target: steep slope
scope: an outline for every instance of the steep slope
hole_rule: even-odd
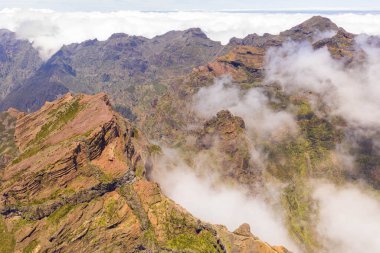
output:
[[[0,138],[1,142],[0,147],[0,169],[4,168],[11,160],[13,160],[18,153],[18,150],[16,146],[16,142],[14,134],[15,132],[15,127],[17,118],[22,116],[23,114],[10,108],[7,112],[0,113]]]
[[[209,142],[215,138],[220,139],[221,126],[232,126],[230,117],[220,117],[226,113],[222,111],[211,120],[200,119],[193,107],[194,97],[201,88],[213,85],[216,78],[230,77],[229,85],[237,88],[242,98],[251,90],[260,90],[268,99],[268,105],[275,113],[286,112],[291,114],[296,125],[297,133],[278,140],[268,138],[262,139],[249,136],[244,129],[242,136],[234,137],[239,140],[250,139],[256,149],[262,151],[265,161],[265,168],[254,166],[257,161],[254,157],[247,158],[249,166],[236,166],[230,162],[241,161],[239,156],[234,156],[226,152],[218,152],[216,156],[208,157],[210,165],[223,161],[216,169],[222,176],[223,180],[244,183],[251,186],[260,183],[262,179],[269,180],[278,180],[286,186],[282,189],[281,204],[286,213],[286,221],[290,233],[306,252],[320,252],[324,251],[316,226],[318,211],[317,205],[312,198],[312,187],[309,180],[327,180],[338,183],[347,182],[366,182],[369,188],[379,189],[379,153],[375,147],[378,140],[378,132],[374,131],[370,138],[366,136],[357,136],[342,118],[332,114],[327,105],[320,102],[321,96],[310,91],[294,92],[285,91],[278,82],[265,82],[265,61],[271,46],[279,47],[290,38],[297,40],[307,40],[311,51],[326,47],[336,64],[348,71],[355,66],[359,66],[365,62],[367,55],[357,46],[356,36],[338,27],[325,18],[316,17],[279,35],[254,36],[238,43],[224,55],[205,65],[194,69],[191,74],[176,82],[164,96],[156,102],[151,112],[142,125],[145,131],[169,146],[179,148],[190,160],[189,164],[195,163],[196,154],[205,150],[219,148],[219,142]],[[347,144],[356,170],[347,170],[338,149]],[[314,37],[322,32],[332,31],[336,34],[315,41]],[[222,137],[221,147],[227,150],[230,145]],[[194,137],[200,144],[196,148],[189,140]],[[200,132],[194,131],[194,126],[204,125]],[[365,38],[371,43],[376,43],[377,38]],[[349,144],[344,143],[347,137],[355,140]],[[244,145],[238,149],[234,145],[232,150],[244,151]],[[217,94],[209,100],[218,100]],[[290,44],[301,47],[305,44]],[[233,172],[229,172],[227,168],[234,168]],[[247,118],[254,117],[248,113]],[[197,101],[201,104],[208,101]],[[261,168],[265,175],[260,174]],[[225,101],[222,105],[231,103]]]
[[[240,185],[253,186],[260,181],[260,172],[255,170],[252,162],[248,141],[245,135],[245,123],[242,118],[233,115],[228,111],[224,110],[217,113],[217,115],[205,122],[203,128],[196,135],[197,137],[195,147],[198,152],[206,151],[210,151],[214,152],[216,156],[220,157],[219,163],[215,168],[222,169],[217,172],[223,180],[228,180],[228,178],[232,178],[237,181]]]
[[[365,54],[357,49],[355,39],[358,36],[347,32],[343,29],[338,27],[327,18],[316,16],[306,21],[299,25],[277,35],[264,34],[263,36],[255,35],[250,35],[243,39],[232,39],[230,43],[225,47],[221,56],[217,57],[212,61],[202,66],[194,68],[192,72],[188,75],[177,79],[170,83],[169,89],[161,96],[148,100],[149,106],[143,107],[136,111],[136,115],[140,126],[153,138],[163,138],[165,135],[169,141],[175,139],[178,141],[181,135],[181,131],[187,123],[196,120],[188,105],[192,103],[192,97],[200,88],[209,86],[214,82],[215,78],[226,76],[231,76],[233,83],[245,90],[255,87],[261,87],[265,74],[265,62],[267,58],[267,54],[271,49],[279,47],[285,43],[294,40],[300,42],[305,41],[312,44],[315,49],[327,47],[332,57],[338,60],[343,60],[348,64],[354,61],[361,62],[365,59]],[[267,92],[280,100],[284,98],[282,94],[278,92],[279,88],[276,84],[266,84]],[[184,114],[174,108],[183,108]],[[324,38],[321,34],[329,38]]]
[[[191,166],[199,153],[211,153],[208,162],[215,166],[211,169],[220,173],[223,183],[243,184],[253,190],[251,194],[257,194],[253,186],[266,180],[270,182],[275,181],[282,185],[279,204],[285,212],[285,218],[288,229],[294,240],[307,252],[321,252],[326,251],[323,239],[317,230],[318,212],[318,205],[312,197],[312,187],[309,180],[327,180],[339,184],[349,182],[365,182],[375,189],[380,188],[378,141],[378,135],[356,136],[347,125],[344,119],[330,113],[328,106],[319,103],[321,97],[307,90],[301,92],[287,93],[278,82],[263,82],[266,73],[265,62],[271,46],[279,47],[290,39],[308,43],[311,51],[326,47],[334,60],[347,70],[366,60],[366,55],[357,48],[356,41],[357,36],[337,27],[326,18],[316,17],[279,35],[249,36],[243,40],[233,41],[222,51],[223,55],[214,58],[203,66],[194,68],[190,74],[183,77],[171,79],[173,72],[167,75],[164,83],[155,83],[138,86],[131,84],[127,91],[118,90],[117,94],[110,86],[93,86],[95,90],[107,89],[115,103],[124,106],[116,106],[124,115],[136,120],[141,129],[151,138],[171,147],[178,149]],[[297,132],[288,135],[283,134],[282,138],[257,138],[258,133],[249,136],[242,119],[224,111],[215,114],[213,118],[204,119],[199,117],[192,106],[194,102],[194,97],[201,88],[211,86],[216,79],[226,75],[231,76],[230,86],[237,88],[242,96],[255,88],[268,98],[268,107],[275,113],[287,112],[292,116]],[[148,43],[142,38],[130,38],[118,33],[107,42],[91,41],[73,46],[70,50],[63,48],[51,64],[46,66],[46,70],[40,72],[42,81],[45,77],[44,73],[51,71],[52,75],[51,82],[58,80],[57,86],[52,85],[47,87],[61,87],[63,91],[57,92],[53,89],[51,99],[67,90],[65,83],[72,85],[71,89],[75,89],[77,73],[71,65],[72,57],[70,52],[82,51],[86,44],[111,43],[114,39],[118,43],[125,40],[135,45],[122,54],[128,55],[128,59],[135,59],[134,54],[142,54],[139,48]],[[195,235],[199,228],[194,226],[189,230],[168,229],[177,231],[175,236],[168,232],[155,243],[137,240],[145,250],[157,247],[162,250],[168,248],[179,250],[190,241],[196,244],[196,250],[204,253],[204,243],[210,246],[210,240],[203,238],[199,241]],[[47,139],[44,129],[40,135],[29,133],[21,135],[25,139],[30,140],[39,135],[43,141],[29,141],[19,145],[21,154],[4,172],[17,171],[17,164],[26,157],[33,162],[30,168],[34,170],[35,159],[40,163],[40,159],[32,158],[36,151],[42,158]],[[340,160],[338,146],[347,145],[356,170],[344,170],[345,164]],[[139,73],[144,71],[148,77],[150,72],[137,62],[133,62],[134,70],[128,68],[130,79],[144,81]],[[146,212],[155,233],[154,239],[159,233],[154,224],[161,224],[154,220],[151,213],[161,213],[165,217],[171,217],[165,212],[148,209],[136,215],[137,219]],[[264,155],[265,165],[258,166],[257,158],[247,151],[248,147],[247,140]],[[159,150],[158,146],[146,144],[145,150],[146,156]],[[90,72],[99,78],[103,68],[96,57],[94,61],[99,70]],[[219,238],[238,240],[236,236],[250,233],[238,231],[234,234]],[[64,122],[47,125],[46,129],[58,130]],[[92,49],[83,53],[76,64],[88,55],[97,55]],[[122,201],[126,201],[133,211],[140,208],[121,196]],[[137,178],[144,174],[144,166],[136,169]],[[6,191],[6,199],[15,205],[21,201],[13,200]],[[343,143],[346,137],[359,137],[351,143]],[[165,35],[175,41],[176,32]],[[232,249],[241,243],[235,242],[230,248],[223,243],[225,248]],[[38,122],[34,131],[40,132],[39,127],[44,123]],[[168,57],[181,49],[166,52]],[[13,207],[9,206],[5,214],[11,213]],[[225,230],[211,226],[218,233]],[[253,240],[239,237],[244,243]],[[121,102],[120,98],[125,99],[127,93],[129,101]],[[42,104],[43,100],[26,107]],[[141,229],[142,234],[149,233],[147,229]],[[28,94],[33,94],[32,84],[30,87]],[[377,38],[368,38],[375,44]],[[119,63],[118,56],[111,60]],[[136,185],[129,182],[135,192]],[[158,76],[165,76],[165,72],[160,72]],[[118,180],[117,176],[111,176],[112,180]],[[211,244],[215,245],[215,240],[211,238]],[[16,136],[23,132],[16,130]],[[12,224],[7,218],[8,227]],[[204,36],[199,34],[201,42]],[[107,68],[112,74],[113,68]],[[210,165],[206,172],[210,172]],[[182,232],[186,236],[179,236]],[[107,161],[106,157],[100,160]],[[97,78],[94,83],[99,83]]]
[[[32,44],[25,40],[21,40],[17,38],[15,33],[4,29],[0,29],[0,101],[14,89],[21,85],[23,81],[33,75],[36,71],[42,64],[42,60],[39,56],[38,51],[34,48],[33,48]]]
[[[202,65],[212,60],[219,53],[223,46],[219,43],[212,41],[199,29],[191,29],[184,31],[175,31],[150,39],[122,34],[115,34],[105,41],[90,40],[82,43],[65,46],[59,51],[45,64],[39,70],[34,76],[27,80],[24,86],[7,97],[0,107],[4,109],[14,107],[24,111],[35,110],[42,106],[44,102],[53,100],[58,96],[68,91],[89,93],[106,92],[111,95],[116,104],[130,107],[139,103],[141,99],[147,96],[153,97],[165,90],[168,80],[189,72],[194,67]]]
[[[111,109],[108,97],[102,93],[94,96],[84,95],[73,96],[68,94],[53,103],[46,103],[38,112],[18,117],[15,129],[15,142],[20,154],[1,170],[0,228],[1,252],[179,252],[234,252],[283,253],[288,252],[284,247],[272,247],[252,235],[248,225],[243,225],[233,233],[227,231],[226,227],[207,224],[193,217],[185,210],[163,195],[158,185],[145,179],[145,171],[150,169],[152,165],[150,157],[154,149],[145,139],[143,134]]]

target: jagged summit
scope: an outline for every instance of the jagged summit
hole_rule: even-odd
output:
[[[207,35],[199,28],[192,28],[188,29],[183,32],[185,36],[186,35],[193,37],[196,37],[204,39],[208,39]]]
[[[0,29],[0,36],[6,36],[15,35],[15,33],[7,29]]]
[[[109,38],[109,40],[116,39],[124,38],[129,37],[129,35],[124,33],[116,33],[112,34]]]
[[[339,27],[329,19],[321,16],[315,16],[294,27],[286,31],[280,33],[280,36],[286,36],[291,38],[294,40],[298,40],[307,38],[311,35],[319,33],[328,32],[337,32],[339,29]]]

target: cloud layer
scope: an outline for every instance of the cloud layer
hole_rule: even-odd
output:
[[[206,118],[210,118],[214,116],[221,110],[228,110],[233,114],[242,117],[246,124],[248,130],[254,131],[261,138],[274,137],[278,134],[285,133],[290,130],[292,133],[296,132],[297,128],[296,122],[291,114],[285,111],[274,111],[268,106],[269,100],[267,96],[258,88],[253,88],[247,91],[242,91],[235,85],[231,84],[231,78],[225,77],[220,79],[216,79],[214,84],[208,87],[202,87],[194,97],[194,108],[196,113],[200,116]]]
[[[243,13],[199,12],[178,12],[164,13],[129,11],[107,12],[59,12],[48,10],[36,10],[4,9],[0,12],[0,28],[5,28],[17,32],[21,38],[29,39],[39,48],[42,55],[46,58],[59,49],[62,45],[96,38],[103,41],[115,32],[122,32],[132,35],[139,35],[151,38],[157,35],[173,30],[182,30],[194,27],[200,27],[211,39],[219,41],[225,44],[233,37],[244,37],[249,34],[254,33],[262,34],[267,32],[275,34],[292,27],[306,20],[315,14]],[[354,14],[336,14],[334,15],[325,15],[347,30],[356,33],[380,34],[380,14],[368,14],[364,15]]]
[[[164,154],[155,164],[155,169],[153,172],[153,179],[159,183],[165,194],[186,209],[196,217],[208,222],[226,225],[231,232],[244,223],[250,224],[252,232],[261,239],[273,245],[284,245],[289,249],[296,253],[300,252],[296,245],[291,239],[288,233],[280,212],[272,207],[267,200],[258,196],[249,198],[244,189],[220,185],[215,185],[212,176],[207,167],[207,161],[194,166],[201,166],[203,171],[208,171],[207,175],[201,176],[197,174],[196,169],[189,166],[182,160],[179,152],[172,149],[164,149]],[[199,161],[196,157],[193,161]]]
[[[330,54],[326,48],[315,50],[308,44],[289,43],[280,48],[272,49],[268,54],[268,61],[266,66],[267,72],[266,77],[269,82],[276,82],[282,85],[285,92],[292,93],[296,91],[311,91],[320,95],[320,99],[332,110],[332,114],[339,115],[348,121],[352,126],[369,128],[380,126],[380,86],[378,80],[380,80],[380,73],[378,70],[380,67],[380,49],[371,47],[371,46],[358,41],[358,46],[365,51],[367,56],[364,64],[348,68],[342,63],[331,58]]]
[[[379,199],[362,190],[358,186],[348,185],[341,187],[337,187],[331,184],[324,183],[318,185],[313,196],[319,201],[320,213],[320,219],[318,227],[320,234],[324,236],[326,240],[325,244],[328,248],[328,253],[346,253],[369,252],[380,252],[380,203]]]

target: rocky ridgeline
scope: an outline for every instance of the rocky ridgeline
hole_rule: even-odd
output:
[[[158,185],[145,179],[145,171],[151,168],[151,146],[142,133],[130,123],[113,111],[105,94],[75,96],[68,94],[53,102],[47,103],[36,113],[18,115],[17,121],[13,124],[18,155],[7,163],[1,171],[0,200],[0,229],[1,252],[245,252],[272,253],[289,252],[284,248],[271,246],[252,235],[248,225],[244,225],[232,233],[222,226],[211,225],[198,220],[185,210],[163,195]],[[232,134],[224,127],[219,127],[225,135]],[[243,128],[245,124],[237,118],[233,119]],[[224,112],[219,115],[231,118],[230,114]],[[206,130],[215,124],[209,123]]]
[[[366,55],[355,46],[356,35],[349,33],[324,17],[314,17],[301,24],[277,35],[250,35],[243,39],[232,39],[226,47],[209,40],[199,29],[167,33],[152,40],[117,33],[106,41],[93,40],[64,47],[25,82],[23,87],[11,93],[1,105],[3,109],[13,104],[24,110],[36,110],[47,101],[53,100],[70,90],[91,93],[105,90],[116,109],[135,122],[137,128],[112,110],[107,95],[66,95],[54,102],[45,104],[40,110],[27,115],[11,110],[1,114],[0,137],[6,144],[0,145],[1,191],[0,208],[3,215],[0,225],[0,238],[8,252],[16,251],[69,252],[85,249],[92,252],[114,251],[171,252],[287,252],[282,248],[271,247],[253,236],[245,224],[232,234],[224,227],[207,224],[197,220],[162,194],[158,185],[147,180],[144,175],[152,166],[150,157],[159,148],[145,140],[144,135],[183,151],[187,157],[195,157],[202,152],[216,157],[216,168],[225,182],[243,184],[251,189],[264,178],[283,183],[284,187],[281,196],[281,207],[285,212],[285,219],[290,235],[307,252],[319,252],[323,250],[315,225],[316,204],[312,199],[309,178],[326,179],[339,182],[350,182],[363,179],[376,188],[380,187],[377,171],[379,158],[377,154],[369,153],[370,139],[361,142],[357,152],[358,171],[351,176],[344,173],[338,161],[335,146],[341,142],[346,130],[346,124],[341,118],[329,117],[328,111],[315,112],[308,99],[309,93],[286,94],[277,83],[263,83],[266,53],[270,47],[278,47],[290,40],[307,41],[316,49],[327,47],[332,57],[345,63],[347,67],[365,59]],[[224,110],[210,119],[200,119],[192,109],[194,95],[201,88],[213,84],[215,77],[232,75],[232,84],[238,86],[242,92],[258,87],[269,99],[268,106],[275,112],[286,111],[293,114],[298,130],[294,135],[263,139],[248,138],[243,120]],[[267,155],[265,176],[247,150],[252,142]],[[378,43],[378,38],[370,37],[371,43]]]

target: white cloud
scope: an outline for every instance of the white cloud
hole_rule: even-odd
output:
[[[193,159],[197,164],[192,168],[187,165],[181,158],[180,153],[172,149],[164,149],[164,154],[155,164],[155,168],[153,172],[153,179],[158,182],[166,195],[185,208],[196,217],[208,222],[215,224],[222,224],[227,226],[230,231],[234,230],[244,223],[250,224],[252,233],[272,245],[282,245],[296,253],[300,252],[295,243],[291,240],[281,215],[281,211],[275,209],[269,204],[270,202],[259,196],[250,197],[244,189],[235,188],[222,185],[215,185],[205,160],[202,164],[198,164],[198,158]],[[207,171],[206,175],[200,176],[196,173],[196,166],[201,166],[201,171]],[[274,186],[270,189],[274,191]]]
[[[285,111],[274,111],[268,106],[269,101],[268,97],[258,88],[253,88],[247,91],[240,90],[237,86],[231,84],[231,79],[227,77],[224,77],[220,79],[216,79],[214,84],[208,87],[202,87],[194,97],[194,108],[196,113],[200,116],[205,118],[209,118],[216,115],[220,110],[228,110],[233,114],[242,117],[246,124],[247,129],[252,131],[260,137],[264,138],[273,137],[279,137],[288,132],[295,133],[297,128],[296,122],[291,114]]]
[[[326,246],[329,253],[348,253],[367,252],[380,253],[380,200],[356,186],[352,185],[346,185],[341,187],[337,187],[331,184],[325,183],[317,186],[313,197],[319,201],[320,213],[320,219],[318,227],[319,232],[326,240]]]
[[[48,10],[40,10],[2,9],[0,13],[0,27],[9,29],[18,32],[21,37],[34,41],[36,47],[40,48],[42,54],[46,57],[58,50],[62,45],[96,38],[104,40],[114,33],[123,32],[132,35],[139,35],[151,38],[157,35],[173,30],[182,30],[194,27],[201,27],[211,39],[227,43],[231,37],[244,37],[249,34],[254,33],[262,34],[266,32],[276,34],[300,23],[315,14],[255,13],[231,13],[209,12],[176,12],[166,13],[130,11],[106,12],[60,12]],[[380,34],[380,15],[372,14],[365,15],[347,14],[336,14],[334,15],[325,15],[347,30],[356,33],[366,32],[372,34]]]
[[[380,84],[378,80],[380,80],[380,48],[371,48],[369,45],[361,44],[361,48],[367,52],[367,61],[365,64],[347,68],[344,64],[331,58],[330,54],[326,48],[315,50],[307,43],[302,44],[294,43],[289,43],[280,48],[272,49],[268,54],[268,58],[266,67],[267,71],[266,76],[267,80],[271,82],[276,82],[282,85],[285,91],[291,93],[297,91],[308,90],[320,95],[320,99],[331,109],[331,113],[337,115],[341,116],[345,119],[353,126],[372,128],[380,126]]]

